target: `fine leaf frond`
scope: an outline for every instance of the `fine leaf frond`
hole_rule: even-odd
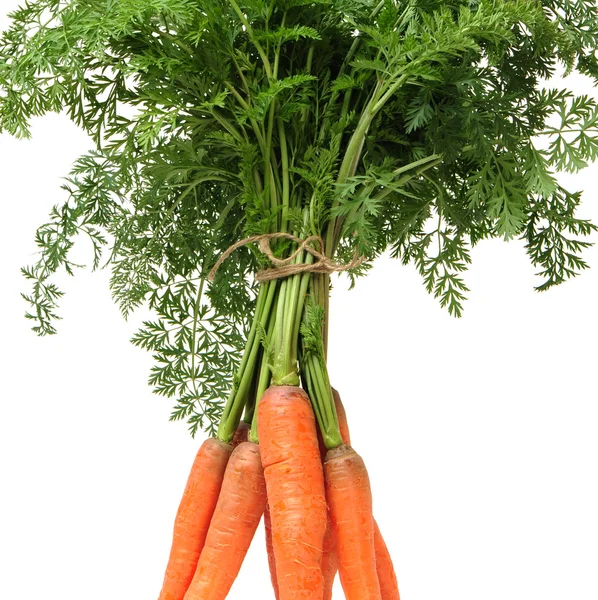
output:
[[[375,2],[356,0],[207,1],[177,0],[25,0],[0,38],[0,132],[28,138],[32,120],[49,112],[62,112],[89,135],[95,148],[78,159],[63,184],[64,198],[34,236],[39,252],[35,263],[25,269],[27,317],[39,335],[55,334],[61,295],[53,276],[78,272],[71,250],[80,241],[90,249],[89,267],[111,269],[110,290],[125,317],[144,304],[154,312],[133,340],[155,356],[151,382],[156,392],[174,399],[173,420],[185,419],[192,431],[214,431],[224,399],[235,384],[233,373],[256,299],[255,271],[271,266],[257,248],[243,247],[221,266],[212,284],[204,276],[228,247],[249,235],[285,231],[323,237],[331,259],[348,263],[358,254],[370,260],[348,273],[352,282],[371,268],[371,260],[387,251],[405,264],[414,264],[428,289],[452,315],[460,316],[467,290],[464,277],[472,246],[486,238],[525,239],[529,255],[542,276],[541,290],[558,284],[587,268],[583,254],[596,227],[574,215],[581,198],[560,188],[556,176],[559,171],[576,172],[598,158],[598,103],[596,98],[544,85],[556,72],[579,73],[598,83],[598,12],[594,0],[510,0]],[[274,245],[279,255],[290,250],[289,243]]]

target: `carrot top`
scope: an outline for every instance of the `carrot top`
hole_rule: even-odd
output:
[[[74,164],[63,203],[54,209],[35,237],[39,258],[23,271],[32,289],[25,296],[35,330],[42,335],[55,333],[61,292],[52,280],[57,270],[75,271],[70,250],[80,236],[92,243],[92,267],[109,266],[111,291],[125,316],[144,303],[156,314],[132,339],[156,358],[150,380],[156,392],[174,400],[173,419],[186,419],[193,434],[200,428],[229,442],[243,411],[270,384],[295,384],[307,378],[327,447],[339,444],[328,385],[316,363],[298,369],[300,328],[307,299],[323,311],[321,330],[325,361],[331,265],[354,265],[349,277],[365,274],[373,260],[385,252],[415,266],[427,288],[452,315],[460,316],[467,291],[462,275],[471,261],[471,247],[485,238],[523,238],[528,256],[542,277],[537,289],[553,287],[587,268],[582,255],[594,225],[576,215],[581,197],[556,181],[557,171],[576,172],[598,157],[598,102],[544,82],[558,64],[598,82],[597,23],[594,1],[497,2],[492,0],[406,3],[396,2],[281,2],[266,11],[259,0],[215,0],[201,5],[179,0],[152,2],[99,2],[29,0],[13,13],[9,30],[0,36],[0,131],[26,138],[34,116],[62,111],[91,136],[95,146]],[[271,241],[272,258],[260,251],[261,241],[237,249],[221,266],[213,282],[208,281],[209,270],[226,250],[247,237],[266,234],[290,234],[296,237]],[[281,266],[305,266],[302,274],[256,285],[253,274]]]

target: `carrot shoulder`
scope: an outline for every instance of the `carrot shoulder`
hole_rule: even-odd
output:
[[[376,567],[376,558],[374,542],[374,520],[372,514],[372,497],[368,474],[362,459],[349,445],[343,445],[328,451],[324,464],[327,497],[338,559],[340,579],[347,600],[382,600]]]
[[[326,505],[322,464],[318,446],[315,419],[309,398],[300,388],[292,386],[275,386],[268,389],[263,395],[258,405],[258,433],[266,483],[272,530],[272,542],[275,558],[280,600],[322,600],[323,588],[321,565],[323,542],[326,526]]]
[[[193,579],[185,596],[185,600],[224,600],[238,574],[264,511],[266,500],[266,490],[258,445],[250,442],[242,442],[234,450],[227,466],[221,490],[201,555]]]
[[[169,559],[159,600],[183,600],[193,577],[219,495],[225,471],[232,450],[231,446],[211,437],[203,443],[196,456],[175,519],[173,538]]]

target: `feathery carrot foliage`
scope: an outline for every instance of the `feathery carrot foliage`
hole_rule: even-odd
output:
[[[78,235],[88,236],[93,248],[92,268],[111,268],[111,290],[125,317],[144,303],[157,315],[132,340],[153,353],[156,360],[150,379],[155,391],[176,400],[172,419],[187,419],[191,428],[214,432],[256,305],[257,287],[250,275],[267,262],[256,250],[244,248],[222,266],[213,285],[206,280],[210,267],[224,250],[244,236],[276,231],[324,237],[328,255],[346,262],[357,252],[371,260],[385,252],[417,267],[427,288],[453,315],[460,316],[467,290],[462,276],[471,260],[470,248],[485,238],[524,239],[529,256],[541,275],[540,291],[556,285],[587,268],[581,254],[596,226],[575,216],[581,195],[564,190],[554,177],[557,171],[576,172],[598,156],[598,106],[594,99],[550,86],[551,74],[579,72],[598,82],[598,16],[595,1],[540,0],[359,0],[26,0],[12,15],[12,24],[0,39],[0,131],[26,138],[32,117],[62,110],[94,139],[96,149],[77,160],[65,184],[65,200],[37,231],[38,261],[22,270],[32,287],[25,296],[36,333],[55,334],[61,293],[52,280],[58,270],[76,271],[68,255]],[[289,242],[278,242],[274,250],[283,256]],[[368,262],[350,273],[352,277],[366,273]],[[256,335],[269,338],[263,326]]]

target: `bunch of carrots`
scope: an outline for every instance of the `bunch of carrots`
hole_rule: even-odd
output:
[[[399,600],[399,592],[392,561],[372,513],[372,496],[368,474],[362,459],[351,446],[346,414],[337,391],[333,390],[334,403],[343,444],[327,450],[322,442],[309,396],[299,386],[273,385],[260,397],[256,415],[259,444],[252,441],[248,422],[241,421],[230,445],[217,438],[209,438],[202,445],[195,459],[176,517],[171,551],[159,600],[220,600],[226,597],[240,569],[260,521],[264,517],[268,557],[273,589],[277,600],[330,600],[337,570],[347,600]]]

